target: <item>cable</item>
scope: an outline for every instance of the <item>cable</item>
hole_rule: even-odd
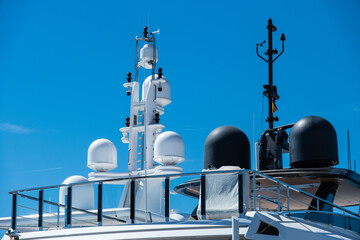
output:
[[[263,130],[263,117],[264,103],[264,96],[263,94],[262,103],[261,118],[261,134]]]

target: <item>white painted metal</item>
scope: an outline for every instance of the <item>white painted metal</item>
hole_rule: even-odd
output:
[[[239,240],[239,220],[238,218],[233,216],[232,219],[232,240]]]
[[[139,82],[125,83],[123,87],[131,87],[132,89],[130,111],[130,126],[121,128],[120,130],[123,134],[122,141],[125,143],[129,143],[129,151],[128,168],[129,172],[138,170],[137,165],[139,152],[137,151],[138,147],[138,133],[143,133],[144,141],[140,148],[144,150],[144,163],[146,171],[155,167],[154,158],[154,142],[157,136],[165,126],[161,124],[156,124],[154,119],[155,113],[164,114],[164,110],[162,107],[171,103],[170,94],[170,86],[167,79],[165,77],[157,79],[158,75],[155,75],[155,79],[152,79],[152,76],[147,77],[142,85],[142,90],[141,103],[139,100]],[[139,111],[142,111],[142,124],[139,122],[140,116]],[[162,91],[157,90],[160,83],[162,86]]]
[[[259,153],[259,144],[257,141],[255,144],[255,156],[256,166],[256,170],[260,170],[260,166]]]
[[[286,217],[276,213],[268,212],[265,211],[261,212],[252,212],[247,214],[247,217],[251,217],[251,222],[245,235],[245,237],[249,239],[262,240],[276,240],[289,239],[294,240],[315,239],[319,240],[344,239],[359,239],[360,235],[350,231],[345,230],[340,228],[332,227],[326,224],[314,222],[307,220]],[[263,234],[259,230],[259,226],[261,221],[274,227],[278,229],[279,232],[278,236]]]
[[[136,128],[142,123],[139,123],[139,106],[139,93],[139,83],[137,82],[132,82],[132,89],[130,107],[130,126],[125,129],[129,132],[128,139],[129,144],[128,151],[128,170],[129,172],[134,171],[136,171],[137,167],[138,151],[137,152],[138,146],[137,148],[138,142],[138,133],[143,131],[141,131],[141,129]],[[124,133],[122,130],[123,128],[120,130]]]
[[[45,231],[20,232],[20,239],[24,240],[28,239],[69,240],[91,240],[100,239],[104,240],[117,239],[145,239],[149,240],[158,239],[168,240],[175,239],[230,239],[233,235],[234,230],[231,219],[211,220],[201,221],[173,221],[169,223],[145,224],[125,224],[114,226],[110,226],[80,227],[68,229],[49,229]],[[343,240],[360,239],[360,234],[340,228],[332,227],[328,225],[300,219],[287,217],[269,212],[248,212],[245,218],[238,218],[238,226],[239,236],[245,239],[264,240],[289,239],[293,240],[316,239],[320,240],[325,239],[332,240],[345,239]],[[262,234],[256,234],[259,224],[259,219],[273,225],[279,229],[279,236],[274,236]],[[120,214],[128,214],[129,208],[122,211],[115,209],[109,209],[104,212],[107,216],[116,212]],[[139,210],[136,215],[144,217]],[[11,239],[4,235],[3,240],[9,240]],[[77,217],[77,212],[73,214]]]
[[[143,113],[144,117],[145,137],[145,169],[151,169],[155,167],[155,164],[153,159],[154,143],[156,137],[155,135],[156,129],[150,127],[151,124],[152,126],[155,122],[154,119],[154,115],[156,111],[156,107],[155,96],[157,89],[155,85],[154,84],[150,84],[144,89],[145,93],[145,112]]]
[[[166,223],[156,224],[141,224],[112,226],[88,227],[66,229],[21,233],[21,240],[32,239],[63,240],[63,239],[72,240],[100,240],[135,239],[144,239],[151,240],[160,239],[164,240],[181,239],[194,239],[205,240],[212,239],[223,240],[231,238],[232,233],[231,220],[218,220],[216,221],[198,222],[198,221]],[[245,225],[248,225],[249,220],[242,219],[240,223],[243,227],[240,228],[239,234],[243,236],[246,231]],[[4,236],[3,240],[8,240],[10,239]]]

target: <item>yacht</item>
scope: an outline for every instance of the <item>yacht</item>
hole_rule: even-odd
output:
[[[249,140],[245,133],[235,126],[221,126],[213,130],[206,139],[204,147],[204,167],[197,172],[186,172],[178,165],[185,160],[185,144],[180,135],[172,131],[164,131],[165,127],[160,120],[165,112],[165,107],[172,102],[170,84],[162,69],[157,67],[158,55],[156,40],[159,30],[151,32],[145,26],[141,37],[136,37],[135,72],[127,74],[127,80],[123,85],[130,100],[130,110],[124,124],[120,129],[122,142],[128,145],[128,171],[123,173],[111,171],[117,167],[117,151],[115,145],[107,139],[98,139],[89,146],[87,166],[91,171],[87,177],[77,175],[68,177],[59,185],[12,190],[11,217],[0,218],[0,228],[7,231],[2,240],[33,239],[55,240],[86,239],[244,239],[264,240],[269,239],[360,239],[360,175],[352,170],[337,168],[339,162],[336,131],[330,122],[318,116],[308,116],[287,125],[274,127],[278,117],[274,116],[278,95],[276,87],[273,83],[272,65],[284,51],[285,34],[281,35],[282,49],[280,53],[272,47],[272,33],[277,30],[270,18],[267,25],[268,35],[268,47],[263,58],[258,50],[264,43],[257,44],[257,55],[269,65],[269,83],[264,86],[264,94],[268,99],[268,127],[255,144],[255,166],[251,166],[251,153]],[[146,78],[141,80],[139,74],[141,67],[152,73]],[[289,154],[290,168],[283,168],[283,154]]]

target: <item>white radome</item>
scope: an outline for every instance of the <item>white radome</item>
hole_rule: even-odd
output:
[[[154,145],[154,160],[159,163],[163,165],[175,165],[185,160],[184,155],[184,144],[183,140],[180,135],[174,132],[171,131],[167,131],[162,133],[156,138]]]
[[[80,185],[76,185],[72,187],[72,205],[73,207],[87,210],[94,209],[94,190],[92,184],[82,184]],[[85,183],[90,181],[86,178],[78,175],[74,175],[64,180],[62,184],[66,184]],[[66,205],[67,187],[60,187],[59,194],[59,203],[65,205]],[[64,208],[61,208],[61,211],[64,211]]]
[[[157,91],[156,96],[155,102],[156,102],[158,106],[163,107],[171,103],[171,89],[170,84],[168,80],[165,76],[162,76],[162,78],[158,79],[158,74],[155,74],[156,88],[160,85],[158,84],[161,83],[162,91]],[[144,81],[142,87],[142,100],[146,99],[147,97],[147,93],[150,83],[151,85],[152,76],[148,76]]]
[[[88,162],[87,167],[97,172],[106,172],[111,170],[117,167],[117,151],[115,145],[110,141],[106,139],[96,139],[90,146],[88,150]]]
[[[154,47],[155,49],[155,62],[159,61],[158,60],[158,53],[157,49],[154,45],[150,44],[145,44],[140,50],[140,60],[139,65],[145,68],[146,69],[151,69],[152,67],[152,62],[154,59]]]

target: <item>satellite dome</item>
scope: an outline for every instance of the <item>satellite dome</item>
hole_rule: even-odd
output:
[[[111,170],[117,167],[117,152],[116,148],[112,142],[106,139],[96,139],[90,146],[88,150],[88,162],[87,166],[91,169],[97,172],[106,172]]]
[[[158,74],[155,74],[155,80],[160,80],[162,89],[162,91],[157,91],[156,96],[155,102],[161,107],[163,107],[171,103],[171,91],[170,84],[168,80],[165,76],[162,76],[162,78],[158,79]],[[151,84],[152,76],[150,76],[146,78],[142,86],[142,100],[146,99],[147,95],[147,92],[150,85]],[[159,85],[159,83],[155,83],[156,87],[160,86]]]
[[[72,187],[72,205],[73,207],[87,210],[94,209],[94,190],[92,184],[82,184],[80,185],[76,185]],[[64,180],[62,184],[68,184],[83,183],[90,182],[87,178],[78,175],[74,175]],[[59,203],[63,205],[66,205],[67,188],[68,187],[60,187],[59,194]],[[64,211],[64,208],[61,208],[62,211]]]
[[[183,161],[184,161],[184,144],[183,140],[180,135],[174,132],[170,131],[168,131],[161,133],[156,139],[154,145],[154,160],[159,163],[163,165],[175,165]]]
[[[145,44],[140,50],[140,60],[139,65],[145,68],[146,69],[151,69],[152,67],[152,62],[154,59],[154,49],[155,51],[155,62],[159,61],[158,60],[158,53],[157,49],[154,45],[150,44]]]
[[[225,166],[237,166],[241,168],[249,169],[251,168],[250,161],[250,144],[246,134],[239,129],[235,127],[231,126],[222,126],[215,129],[210,133],[206,139],[205,143],[204,160],[204,169],[213,168],[219,168]]]
[[[290,132],[289,139],[290,166],[300,168],[323,167],[327,167],[339,164],[338,155],[337,136],[334,128],[330,122],[323,118],[315,116],[309,116],[299,120],[292,128]]]

